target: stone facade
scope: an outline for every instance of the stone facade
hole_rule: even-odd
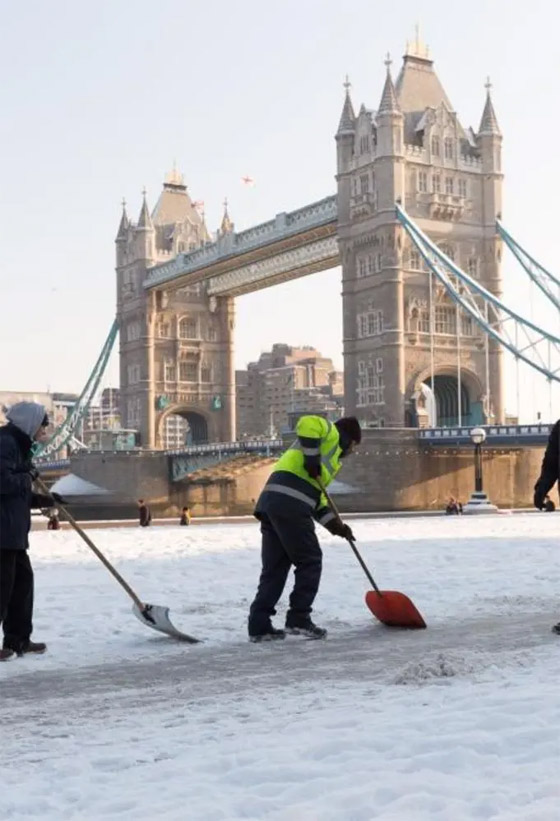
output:
[[[501,136],[487,85],[487,98],[478,132],[463,127],[446,95],[424,46],[418,41],[408,48],[395,86],[388,61],[385,84],[377,112],[362,106],[355,115],[348,88],[336,138],[337,147],[339,242],[343,271],[345,409],[372,426],[416,426],[427,422],[428,406],[437,406],[437,419],[432,411],[431,423],[456,424],[460,405],[463,423],[503,422],[504,408],[502,351],[495,342],[487,342],[469,316],[460,313],[441,287],[437,287],[395,216],[395,202],[401,202],[409,215],[458,265],[499,297],[502,290],[500,267],[501,244],[495,233],[495,220],[501,209]]]
[[[157,264],[204,245],[210,240],[203,218],[189,196],[181,176],[174,170],[167,176],[160,199],[151,215],[145,197],[137,224],[131,223],[124,208],[116,240],[117,274],[117,313],[120,331],[120,400],[121,422],[126,429],[139,429],[141,446],[152,449],[166,447],[166,418],[175,413],[187,420],[186,442],[231,441],[235,432],[234,365],[233,360],[234,302],[230,297],[208,296],[206,282],[199,282],[170,290],[151,291],[143,287],[150,269]],[[223,233],[233,230],[226,211],[222,225]]]

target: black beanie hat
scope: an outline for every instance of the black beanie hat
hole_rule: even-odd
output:
[[[348,437],[358,445],[361,441],[361,428],[358,419],[355,417],[343,417],[335,422],[335,426],[338,428],[339,432],[343,432]]]

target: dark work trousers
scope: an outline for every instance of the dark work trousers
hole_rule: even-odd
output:
[[[264,512],[261,517],[262,549],[262,569],[256,596],[250,608],[249,621],[249,633],[253,635],[268,631],[271,624],[270,618],[276,613],[275,607],[284,589],[291,565],[295,566],[295,584],[289,600],[290,608],[287,616],[308,618],[320,583],[322,567],[322,552],[315,531],[313,519],[310,515],[300,515],[280,516]]]
[[[34,587],[34,580],[32,567],[26,550],[14,550],[0,549],[0,619],[2,623],[4,636],[4,647],[18,652],[29,639],[32,632],[32,622]]]

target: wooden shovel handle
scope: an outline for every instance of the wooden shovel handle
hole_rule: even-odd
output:
[[[382,595],[377,585],[357,548],[355,542],[349,538],[347,540],[363,570],[370,583],[378,595]],[[331,510],[339,522],[342,524],[342,519],[336,505],[319,477],[317,481],[321,490],[325,497]]]
[[[60,509],[73,528],[97,557],[101,561],[138,607],[143,612],[145,605],[130,586],[97,547],[76,521],[65,506],[53,498],[48,488],[41,478],[37,477],[36,482],[42,492],[47,495],[52,499],[53,505]]]

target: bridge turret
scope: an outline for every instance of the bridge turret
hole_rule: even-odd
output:
[[[146,192],[144,189],[143,194],[143,201],[141,210],[135,232],[136,258],[144,260],[153,261],[155,252],[154,248],[155,230],[148,206],[147,201]]]
[[[376,117],[377,133],[377,148],[374,166],[376,179],[377,201],[377,211],[388,210],[394,210],[394,205],[397,200],[404,198],[404,137],[403,130],[404,118],[397,97],[390,70],[391,62],[388,54],[385,63],[387,71],[384,87]]]
[[[349,221],[349,215],[351,191],[351,170],[354,153],[356,118],[350,94],[350,83],[347,76],[344,84],[345,92],[345,98],[337,132],[335,136],[337,147],[337,178],[338,188],[338,218],[340,223]]]

